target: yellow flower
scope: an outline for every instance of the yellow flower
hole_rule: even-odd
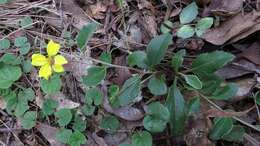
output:
[[[52,75],[53,71],[59,73],[64,72],[64,70],[63,65],[68,63],[68,62],[65,57],[64,57],[61,55],[57,55],[59,51],[60,47],[60,44],[56,43],[51,40],[50,40],[47,46],[47,52],[48,56],[47,57],[41,54],[33,54],[32,56],[32,60],[31,64],[34,66],[36,66],[40,67],[39,73],[39,77],[44,77],[47,81],[51,75]]]

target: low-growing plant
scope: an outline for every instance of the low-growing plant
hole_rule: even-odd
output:
[[[223,51],[216,51],[208,53],[202,53],[195,58],[188,69],[183,67],[186,54],[186,50],[180,50],[173,54],[170,61],[165,58],[168,49],[173,43],[173,36],[163,28],[164,33],[153,38],[147,46],[145,51],[135,51],[130,53],[126,59],[130,69],[134,69],[139,72],[135,74],[124,82],[122,86],[114,84],[109,85],[107,94],[109,103],[113,108],[125,106],[129,106],[139,101],[138,99],[145,92],[150,96],[147,102],[147,107],[143,121],[143,130],[134,133],[131,138],[131,144],[121,144],[121,146],[152,146],[153,141],[150,133],[159,133],[165,131],[168,126],[173,137],[183,135],[188,118],[196,113],[200,111],[200,98],[205,97],[209,100],[228,100],[236,94],[238,88],[235,84],[224,82],[224,79],[217,75],[216,71],[223,67],[234,59],[234,55]],[[112,64],[112,58],[111,52],[103,52],[100,56],[98,63],[87,69],[87,74],[81,77],[81,81],[85,86],[85,98],[82,106],[77,109],[59,108],[59,103],[48,96],[56,93],[60,91],[62,87],[62,73],[66,71],[62,65],[69,63],[65,57],[57,54],[62,47],[59,43],[50,40],[47,46],[47,58],[43,52],[33,54],[31,62],[33,66],[40,67],[38,76],[40,88],[47,96],[42,105],[41,114],[30,108],[28,103],[33,102],[35,94],[33,89],[23,87],[17,82],[21,77],[23,73],[29,73],[31,68],[24,56],[28,54],[31,46],[26,37],[22,36],[15,39],[14,45],[6,38],[0,40],[0,50],[6,50],[13,46],[19,48],[19,56],[6,53],[0,60],[0,96],[4,98],[7,104],[6,110],[9,114],[14,115],[21,120],[22,126],[26,129],[30,129],[35,126],[39,113],[44,118],[52,116],[55,120],[55,124],[59,127],[56,137],[61,143],[68,144],[72,146],[79,146],[88,142],[84,134],[83,134],[87,127],[86,119],[90,117],[94,114],[95,110],[100,108],[102,104],[104,95],[101,91],[99,87],[105,79],[109,68],[118,67]],[[187,24],[192,22],[197,16],[198,10],[196,3],[192,3],[181,11],[180,17],[180,21],[183,25],[179,30],[177,35],[182,38],[187,38],[193,36],[194,32],[200,37],[213,23],[213,18],[203,18],[197,22],[195,30]],[[230,118],[215,118],[214,123],[209,136],[210,140],[216,140],[239,141],[245,132],[242,126],[234,125],[235,122]],[[90,23],[82,28],[73,42],[84,52],[88,41],[98,27],[96,23]],[[111,115],[107,116],[103,116],[98,126],[108,133],[112,134],[117,131],[120,125],[120,120],[114,116]],[[187,92],[192,92],[197,94],[188,101],[182,95]],[[22,27],[33,22],[28,18],[24,18],[19,22]],[[160,64],[164,61],[170,71],[167,73],[160,69]],[[150,100],[150,97],[159,97],[163,97],[160,102],[157,98]],[[259,103],[258,95],[255,102]]]

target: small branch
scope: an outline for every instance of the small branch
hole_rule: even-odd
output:
[[[232,118],[241,123],[259,132],[260,132],[260,129],[251,124],[246,122],[235,116],[232,117]],[[199,95],[209,103],[217,109],[224,112],[224,110],[212,101],[210,100],[204,95],[198,92]]]

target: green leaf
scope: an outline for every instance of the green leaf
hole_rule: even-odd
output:
[[[2,50],[9,49],[11,44],[10,45],[10,41],[7,39],[3,39],[1,40],[0,41],[0,50]],[[0,4],[1,4],[1,0],[0,0]]]
[[[29,16],[27,16],[23,18],[20,20],[20,26],[22,27],[31,28],[33,27],[25,27],[31,25],[33,22],[32,18]]]
[[[209,96],[213,94],[211,93],[213,93],[219,88],[221,84],[224,80],[224,79],[214,74],[210,74],[206,76],[203,76],[203,78],[201,78],[201,80],[203,83],[203,88],[199,91],[203,94]]]
[[[164,21],[160,28],[160,29],[163,34],[168,33],[170,33],[173,26],[173,23],[171,21],[167,20],[165,21]]]
[[[23,100],[18,98],[18,100],[14,113],[16,117],[21,117],[29,108],[28,104],[26,100]]]
[[[201,37],[203,34],[204,33],[212,26],[214,21],[212,17],[206,17],[201,19],[200,19],[196,25],[195,30],[197,36]]]
[[[95,110],[95,106],[89,105],[90,104],[86,104],[82,107],[82,111],[86,116],[90,116],[93,115],[93,114]]]
[[[33,101],[35,98],[35,93],[32,88],[27,88],[22,91],[20,93],[19,91],[18,98],[23,99],[26,101]]]
[[[231,118],[220,118],[220,119],[216,121],[218,122],[215,122],[212,129],[211,130],[209,135],[210,139],[214,140],[218,140],[222,138],[225,134],[226,135],[231,132],[231,131],[233,127],[233,122]]]
[[[202,89],[202,83],[196,75],[183,75],[186,82],[186,83],[195,89]]]
[[[86,144],[87,142],[87,140],[85,136],[81,132],[77,131],[76,131],[72,134],[71,135],[68,140],[68,144],[70,144],[70,146],[80,146],[82,144]]]
[[[134,135],[133,133],[131,140],[132,138],[132,146],[152,146],[152,137],[150,133],[146,131],[140,131],[142,132],[136,132]]]
[[[86,123],[87,125],[86,121],[85,121],[78,115],[77,114],[74,118],[73,127],[72,126],[73,130],[83,132],[86,128]]]
[[[90,23],[84,26],[83,27],[78,34],[76,38],[76,41],[79,48],[83,49],[88,42],[91,37],[92,37],[94,32],[95,32],[97,28],[97,24],[95,23]]]
[[[56,139],[60,142],[65,143],[63,144],[67,144],[69,139],[72,134],[72,131],[69,129],[67,129],[63,128],[59,130],[56,134]]]
[[[146,53],[143,51],[136,51],[134,52],[129,55],[128,55],[127,59],[128,65],[132,67],[134,66],[138,66],[140,68],[145,68],[147,67],[145,63]]]
[[[145,116],[144,120],[143,121],[144,128],[149,131],[153,133],[163,132],[166,127],[167,123],[168,122],[163,121],[165,120],[158,119],[154,117],[150,116]]]
[[[177,73],[182,64],[184,59],[183,58],[186,54],[186,50],[182,49],[183,50],[180,50],[176,53],[175,54],[172,58],[171,63],[172,67],[173,67],[175,72]]]
[[[243,141],[243,137],[245,133],[245,130],[243,126],[233,126],[232,130],[227,134],[222,137],[222,139],[223,139],[230,142],[239,142]]]
[[[141,78],[138,76],[134,76],[132,77],[125,81],[125,82],[117,98],[118,98],[119,102],[121,106],[124,106],[130,103],[139,95],[141,86],[140,84],[141,82]]]
[[[116,131],[119,127],[120,122],[119,121],[115,116],[107,116],[105,117],[101,120],[100,127],[108,132],[108,133],[112,133],[116,132]]]
[[[24,73],[29,73],[30,72],[32,68],[31,61],[30,60],[26,60],[22,62],[22,68]]]
[[[0,0],[0,4],[5,4],[10,0]]]
[[[40,86],[44,93],[49,94],[53,94],[59,91],[60,91],[62,84],[62,82],[59,76],[57,75],[53,75],[53,76],[48,79],[50,80],[42,79],[40,82]]]
[[[26,37],[19,37],[15,38],[15,40],[14,45],[20,49],[20,53],[23,55],[27,54],[30,50],[30,48],[31,46]]]
[[[14,65],[18,65],[21,64],[21,57],[18,57],[12,54],[5,54],[1,57],[0,61],[6,64]]]
[[[120,105],[119,101],[117,97],[117,95],[119,92],[119,86],[117,85],[111,85],[108,90],[109,95],[108,100],[109,98],[109,104],[110,102],[111,106],[115,108],[119,106]]]
[[[153,133],[163,132],[166,127],[167,124],[168,123],[163,120],[153,117],[148,115],[149,116],[145,116],[143,122],[144,128],[149,131]]]
[[[198,7],[196,3],[197,2],[194,2],[190,4],[183,9],[182,10],[179,16],[180,22],[182,24],[186,24],[191,22],[197,17],[198,13]]]
[[[200,98],[199,97],[196,97],[192,98],[189,102],[187,106],[188,114],[186,115],[191,116],[193,114],[197,113],[198,111],[199,113],[200,105]]]
[[[148,84],[148,88],[153,95],[163,95],[167,93],[167,86],[163,78],[163,77],[158,78],[154,76],[149,80]]]
[[[57,121],[59,125],[60,126],[62,127],[68,125],[70,122],[72,118],[72,114],[70,110],[71,109],[67,109],[63,108],[64,109],[61,109],[55,113],[55,117],[59,119]]]
[[[151,40],[147,47],[146,52],[147,56],[145,61],[148,66],[153,67],[161,62],[161,61],[164,57],[167,49],[172,42],[172,35],[168,33],[166,34],[164,34],[157,36]]]
[[[167,108],[159,102],[154,102],[148,105],[147,114],[143,121],[143,124],[145,128],[151,132],[162,132],[166,127],[167,122],[169,121],[170,115],[170,114]]]
[[[88,74],[85,76],[83,76],[83,83],[87,86],[95,86],[101,83],[101,81],[105,78],[106,74],[106,69],[105,67],[95,66],[88,69]]]
[[[260,91],[258,91],[255,95],[254,97],[257,104],[260,105]]]
[[[148,105],[148,107],[147,114],[152,116],[158,119],[161,119],[167,122],[168,122],[169,118],[170,118],[170,114],[168,109],[166,108],[168,107],[166,107],[159,102],[154,102]]]
[[[228,63],[232,61],[235,57],[235,56],[229,53],[221,51],[213,51],[215,52],[208,53],[204,53],[199,55],[192,63],[192,71],[197,75],[200,77],[206,76],[209,74],[215,73],[216,71],[224,66]]]
[[[14,66],[3,64],[0,63],[0,89],[6,89],[10,87],[11,87],[12,83],[18,80],[21,76],[22,75],[21,68],[17,66]]]
[[[103,99],[102,97],[102,93],[96,88],[91,88],[87,90],[86,93],[85,98],[85,102],[90,105],[91,104],[93,103],[94,100],[94,103],[96,106],[101,104]]]
[[[57,101],[50,98],[49,99],[45,99],[43,103],[42,110],[44,115],[52,115],[55,111],[55,110],[58,106],[58,102]]]
[[[25,113],[21,120],[22,126],[22,127],[26,129],[30,129],[36,125],[36,117],[37,113],[34,111],[29,111]]]
[[[237,85],[233,83],[230,83],[226,85],[227,86],[217,88],[215,92],[210,96],[209,97],[210,99],[223,100],[228,100],[236,95],[237,91],[238,91],[238,87]]]
[[[186,39],[192,37],[194,34],[195,33],[194,28],[188,25],[183,25],[177,32],[177,36],[183,39]]]
[[[184,99],[180,91],[176,85],[177,83],[176,79],[175,78],[174,84],[170,87],[166,101],[166,105],[170,113],[170,124],[171,134],[174,136],[178,136],[182,134],[185,126],[185,124],[184,124],[187,118],[186,109],[186,104]]]
[[[102,52],[99,58],[100,60],[104,62],[109,63],[111,64],[112,62],[112,57],[110,51],[109,53],[107,52]]]

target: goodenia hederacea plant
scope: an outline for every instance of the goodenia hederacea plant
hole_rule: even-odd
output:
[[[68,63],[68,62],[64,56],[60,55],[58,55],[58,53],[60,49],[60,44],[56,43],[51,40],[50,40],[47,46],[47,52],[48,56],[47,57],[41,54],[33,54],[32,57],[32,65],[40,67],[39,73],[39,77],[44,77],[47,81],[51,75],[55,72],[59,73],[64,72],[64,70],[63,65]]]

